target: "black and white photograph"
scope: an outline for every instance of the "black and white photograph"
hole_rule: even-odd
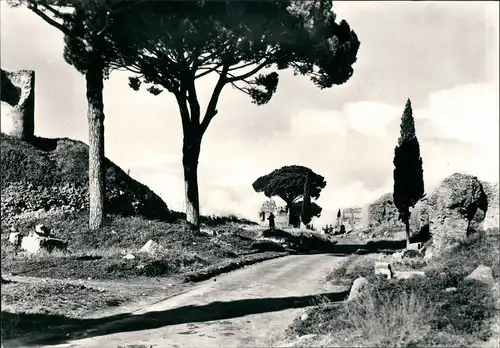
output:
[[[109,348],[398,347],[500,347],[500,150],[499,1],[183,0],[0,0],[1,128],[0,144],[1,296],[1,348]]]

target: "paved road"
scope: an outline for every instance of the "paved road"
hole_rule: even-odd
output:
[[[84,329],[74,330],[49,344],[34,344],[29,346],[84,348],[100,348],[201,347],[245,347],[268,346],[272,340],[282,334],[288,325],[309,306],[317,300],[316,295],[324,294],[335,299],[340,298],[339,292],[347,290],[326,285],[325,277],[334,266],[344,258],[327,255],[295,255],[264,262],[241,269],[198,284],[188,291],[135,312],[133,316],[122,319],[109,319],[90,324]]]

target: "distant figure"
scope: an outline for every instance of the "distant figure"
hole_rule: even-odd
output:
[[[265,212],[261,212],[260,215],[261,221],[265,221]]]
[[[268,217],[269,223],[269,228],[272,230],[276,229],[275,228],[275,217],[273,213],[271,212]]]

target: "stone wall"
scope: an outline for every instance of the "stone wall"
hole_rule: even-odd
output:
[[[35,94],[35,72],[31,70],[21,70],[13,72],[8,72],[2,69],[1,74],[1,132],[22,140],[30,140],[34,135],[34,122]]]

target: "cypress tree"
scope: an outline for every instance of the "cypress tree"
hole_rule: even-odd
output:
[[[304,225],[308,225],[312,219],[311,208],[311,188],[309,176],[309,174],[307,171],[304,186],[304,192],[302,206],[301,219]]]
[[[410,99],[408,99],[401,119],[400,136],[398,140],[398,144],[395,148],[393,178],[394,176],[394,188],[393,195],[394,203],[398,210],[400,220],[405,222],[407,245],[410,243],[410,227],[409,223],[410,217],[410,208],[414,207],[417,202],[424,197],[424,187],[422,161],[420,154],[419,143],[416,134],[412,108]]]

